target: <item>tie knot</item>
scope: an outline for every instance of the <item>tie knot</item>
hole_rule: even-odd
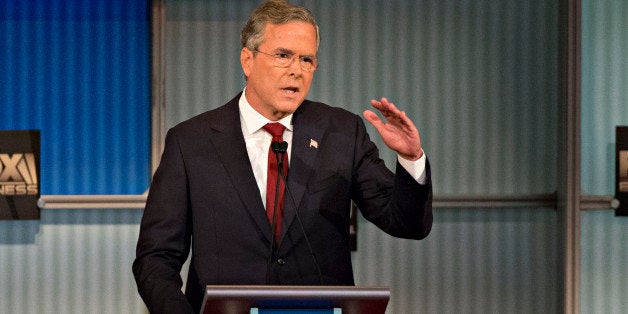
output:
[[[280,123],[268,123],[262,128],[272,135],[273,139],[273,141],[282,141],[282,136],[285,129],[285,127]]]

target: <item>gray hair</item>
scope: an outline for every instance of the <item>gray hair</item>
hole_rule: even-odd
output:
[[[264,30],[267,23],[279,25],[295,21],[305,22],[313,25],[316,30],[317,50],[320,42],[319,28],[314,18],[313,14],[306,8],[290,4],[285,0],[268,0],[263,3],[253,11],[242,31],[241,36],[242,47],[247,48],[252,51],[257,51],[262,42],[264,34]]]

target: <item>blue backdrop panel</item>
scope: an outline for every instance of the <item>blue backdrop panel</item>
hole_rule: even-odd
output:
[[[138,194],[145,192],[150,180],[150,48],[148,2],[144,0],[54,0],[22,1],[0,0],[0,129],[41,129],[41,194]]]

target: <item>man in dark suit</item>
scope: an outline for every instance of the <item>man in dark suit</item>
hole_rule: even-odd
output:
[[[289,285],[353,285],[349,231],[350,201],[354,201],[365,218],[392,236],[415,239],[427,237],[432,225],[432,193],[429,165],[423,152],[418,131],[406,115],[385,99],[370,102],[384,116],[385,122],[372,111],[364,111],[365,118],[374,125],[387,145],[399,154],[396,173],[391,172],[379,157],[377,147],[370,140],[361,117],[344,110],[305,99],[317,64],[316,56],[319,40],[318,27],[309,10],[280,1],[268,1],[254,11],[242,32],[241,64],[247,80],[245,90],[223,106],[185,121],[169,130],[161,162],[153,178],[141,226],[133,270],[140,294],[151,311],[167,313],[199,312],[205,285],[262,284]],[[181,291],[180,270],[192,247],[192,254],[185,295]],[[269,148],[271,141],[288,143],[287,152],[274,154]],[[273,136],[265,129],[268,122],[281,131]],[[278,171],[281,167],[287,183],[287,190]]]

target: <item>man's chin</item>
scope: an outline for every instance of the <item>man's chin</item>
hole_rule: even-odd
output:
[[[303,99],[292,99],[288,100],[283,100],[279,102],[276,108],[277,110],[282,112],[286,112],[289,114],[293,113],[300,105],[303,101]]]

